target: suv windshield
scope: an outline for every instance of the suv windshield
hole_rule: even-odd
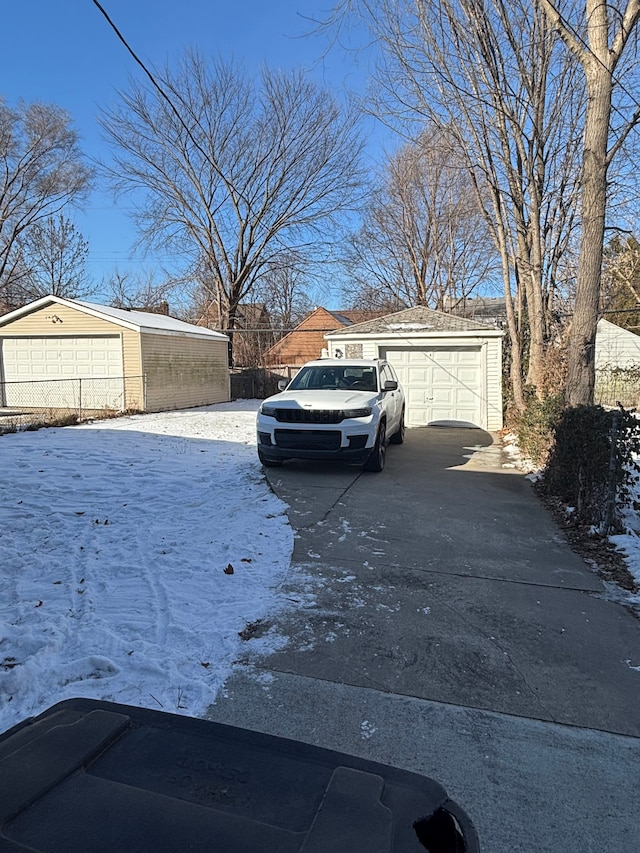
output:
[[[302,368],[289,385],[289,390],[311,390],[330,389],[347,390],[351,389],[378,392],[376,369],[375,366],[363,365],[334,365],[328,366],[316,365]]]

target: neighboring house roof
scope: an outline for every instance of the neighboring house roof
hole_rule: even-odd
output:
[[[166,315],[143,311],[122,309],[79,300],[72,300],[50,295],[37,300],[0,317],[0,327],[49,305],[59,304],[114,323],[123,327],[142,333],[167,334],[165,335],[215,338],[228,341],[226,335],[173,318]]]
[[[506,301],[505,297],[480,297],[476,296],[467,298],[460,302],[451,306],[448,310],[453,314],[471,319],[476,319],[482,322],[504,323],[507,317]]]
[[[371,320],[383,316],[389,312],[386,310],[368,310],[362,309],[354,310],[351,309],[347,310],[343,310],[330,312],[334,317],[342,322],[342,325],[346,326]]]
[[[417,306],[374,319],[329,332],[327,337],[333,336],[386,335],[405,332],[421,333],[438,332],[454,333],[480,331],[487,333],[502,334],[495,326],[421,306]]]
[[[266,364],[278,364],[301,365],[312,359],[320,357],[325,344],[324,339],[325,333],[335,329],[340,329],[363,320],[368,320],[376,316],[380,316],[385,312],[349,310],[330,311],[322,307],[317,307],[304,318],[295,328],[265,352],[264,357]]]

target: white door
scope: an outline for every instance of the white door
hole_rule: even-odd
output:
[[[99,409],[106,407],[117,409],[123,406],[123,362],[121,336],[103,336],[27,337],[5,337],[0,340],[6,406]]]
[[[486,427],[486,404],[484,392],[484,376],[482,352],[480,347],[439,347],[392,347],[381,351],[381,356],[386,358],[394,367],[404,388],[406,397],[406,422],[408,426],[421,426],[440,423],[449,425]]]

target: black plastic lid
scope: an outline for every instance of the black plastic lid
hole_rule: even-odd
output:
[[[99,701],[79,699],[62,702],[36,718],[22,723],[0,737],[0,851],[36,851],[44,853],[167,851],[286,853],[414,853],[428,849],[435,853],[476,853],[479,849],[476,834],[466,814],[448,798],[442,786],[427,777],[298,742],[207,721]]]

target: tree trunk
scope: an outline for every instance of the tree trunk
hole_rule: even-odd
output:
[[[612,92],[611,72],[595,59],[587,72],[588,100],[585,123],[582,186],[582,227],[576,286],[575,305],[568,350],[567,403],[571,406],[593,404],[595,377],[595,339],[598,316],[607,193],[607,155]]]

